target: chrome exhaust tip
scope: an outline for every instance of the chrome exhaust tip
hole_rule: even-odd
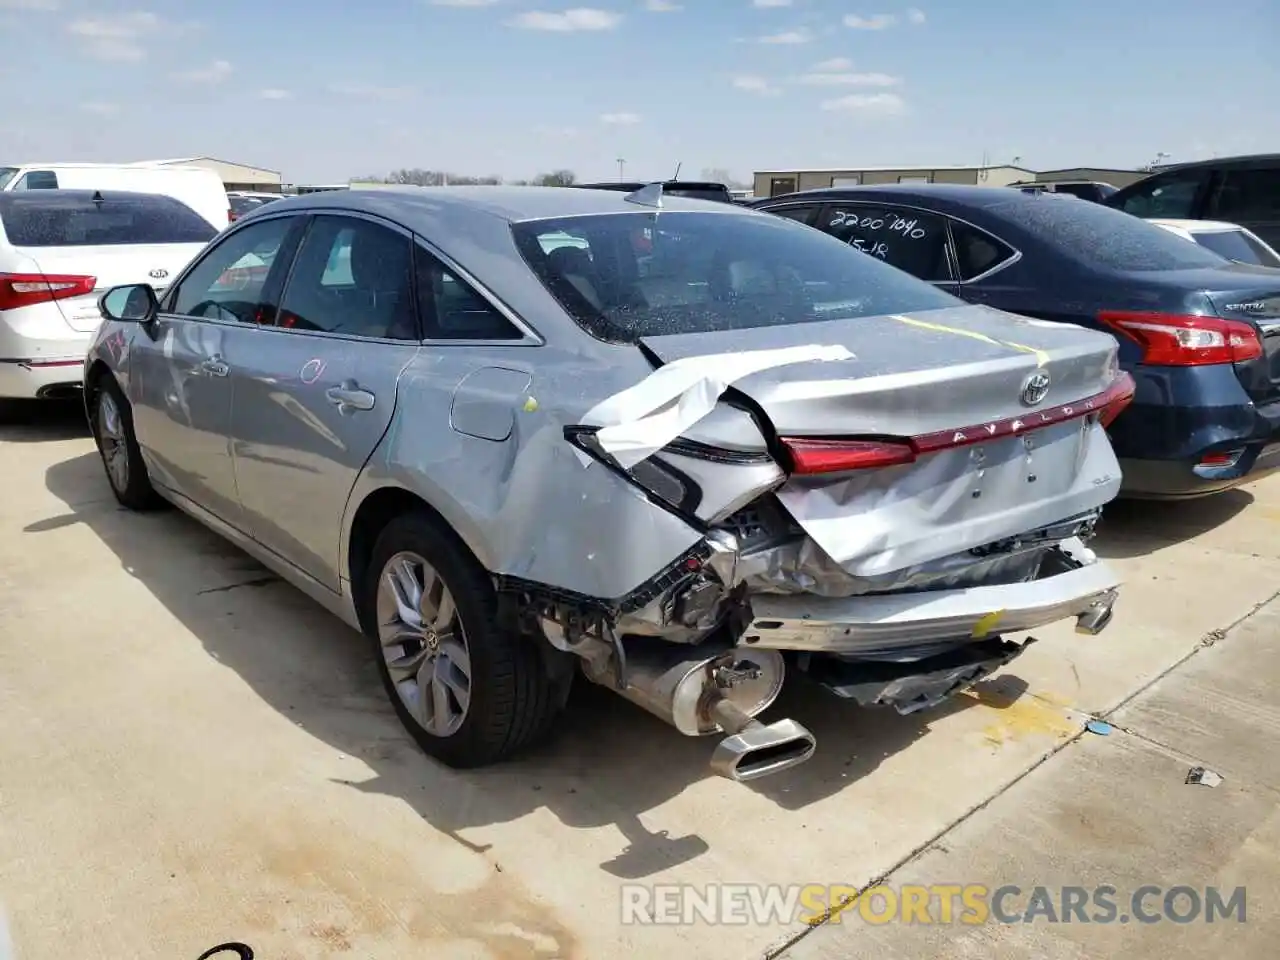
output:
[[[1078,616],[1076,621],[1075,632],[1079,634],[1095,636],[1101,633],[1110,623],[1113,618],[1114,612],[1113,600],[1109,599],[1096,604],[1088,611]]]
[[[744,782],[788,770],[809,760],[816,752],[816,739],[808,730],[793,720],[784,719],[768,725],[753,721],[738,732],[724,738],[713,751],[710,765],[714,773],[731,780]]]

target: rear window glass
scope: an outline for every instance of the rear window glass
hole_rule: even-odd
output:
[[[704,213],[676,211],[665,213],[623,213],[520,222],[513,226],[514,237],[524,259],[568,313],[594,337],[613,342],[634,342],[645,336],[731,330],[938,309],[960,305],[959,299],[807,226],[780,218],[744,212]]]
[[[1223,258],[1138,217],[1094,203],[1079,203],[1073,198],[1039,194],[1020,196],[1016,202],[1006,202],[988,207],[989,212],[1022,229],[1064,254],[1080,261],[1117,270],[1152,271],[1217,267],[1223,264]]]
[[[1192,234],[1197,243],[1231,260],[1270,267],[1280,267],[1280,258],[1240,230],[1226,231],[1200,232]]]
[[[13,167],[0,167],[0,190],[3,190],[18,172],[19,168]]]
[[[193,210],[176,199],[164,196],[107,194],[99,204],[89,196],[56,196],[9,192],[0,197],[0,221],[11,245],[22,247],[51,247],[140,244],[205,243],[218,232]]]

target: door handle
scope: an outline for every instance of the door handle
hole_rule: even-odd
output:
[[[229,366],[224,362],[219,354],[215,354],[198,365],[200,370],[210,375],[218,377],[226,377],[229,373]]]
[[[339,385],[329,388],[326,392],[326,397],[330,402],[339,407],[339,412],[344,413],[354,410],[366,411],[374,409],[376,398],[374,394],[362,388],[353,380],[348,380]]]

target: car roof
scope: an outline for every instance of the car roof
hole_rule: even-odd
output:
[[[944,204],[967,208],[986,207],[1014,202],[1043,202],[1034,194],[985,186],[954,184],[887,184],[862,186],[822,188],[772,197],[755,203],[813,200],[826,200],[830,201],[881,198],[901,202],[913,200]]]
[[[1176,170],[1185,170],[1205,167],[1210,168],[1226,166],[1247,166],[1255,164],[1280,164],[1280,153],[1269,153],[1267,154],[1255,154],[1224,157],[1170,164],[1151,172],[1156,175]]]
[[[105,190],[85,189],[40,189],[36,190],[0,191],[0,203],[9,205],[32,202],[38,200],[91,201],[95,197],[101,197],[104,202],[122,199],[135,199],[144,198],[178,202],[168,195],[143,191]]]
[[[411,219],[417,216],[431,220],[445,212],[470,211],[512,222],[594,214],[652,212],[654,208],[631,203],[621,192],[572,187],[488,186],[425,187],[392,186],[368,190],[328,191],[287,198],[272,206],[272,210],[321,208],[349,210]],[[664,195],[662,210],[732,213],[745,212],[737,207],[713,201]]]

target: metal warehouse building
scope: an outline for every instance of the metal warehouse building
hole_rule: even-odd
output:
[[[993,166],[887,167],[758,171],[754,175],[754,197],[761,198],[804,190],[845,186],[927,182],[938,183],[1002,186],[1017,182],[1034,181],[1046,182],[1072,179],[1095,180],[1122,187],[1147,175],[1141,171],[1082,167],[1039,172],[1013,165]]]
[[[175,166],[198,167],[212,170],[219,175],[228,191],[240,191],[280,193],[282,189],[282,178],[280,172],[208,157],[189,157],[183,158],[141,161],[147,163],[162,166]]]

